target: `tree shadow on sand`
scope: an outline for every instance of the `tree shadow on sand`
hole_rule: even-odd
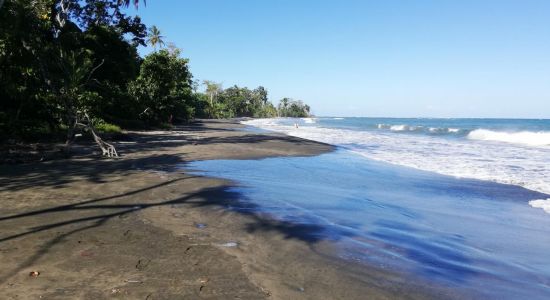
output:
[[[115,221],[119,218],[151,208],[166,206],[176,207],[180,204],[186,204],[186,207],[213,207],[248,206],[247,210],[233,212],[248,216],[244,230],[248,232],[278,232],[285,238],[301,241],[310,245],[317,243],[323,239],[322,231],[326,230],[322,226],[307,224],[300,224],[272,219],[259,213],[254,205],[242,198],[241,194],[231,190],[232,186],[226,184],[210,188],[204,188],[191,193],[176,195],[171,198],[160,201],[149,198],[153,191],[180,182],[195,178],[200,176],[186,175],[148,186],[120,193],[92,199],[77,200],[69,204],[47,206],[36,209],[0,216],[0,227],[9,228],[0,237],[0,245],[10,242],[17,243],[19,238],[34,236],[43,232],[54,231],[60,234],[40,245],[30,257],[19,263],[16,270],[3,270],[4,276],[0,276],[0,284],[26,268],[30,267],[46,254],[55,246],[74,234],[102,226],[109,221]],[[10,176],[0,188],[5,191],[15,191],[35,186],[44,186],[55,187],[83,180],[100,183],[107,181],[107,176],[121,174],[131,166],[135,166],[140,170],[161,169],[172,171],[181,160],[180,156],[160,155],[162,156],[111,161],[80,161],[70,164],[59,162],[37,172],[30,166],[22,166],[13,170],[14,176]],[[19,224],[27,224],[27,228]]]
[[[34,187],[49,187],[60,188],[75,181],[84,180],[96,183],[106,183],[106,177],[119,174],[123,175],[130,171],[152,170],[173,171],[178,163],[183,162],[182,156],[176,155],[155,155],[143,158],[128,158],[117,160],[89,159],[72,160],[70,161],[63,160],[48,162],[40,165],[34,164],[20,165],[15,167],[7,165],[0,166],[0,191],[16,191]]]
[[[101,210],[103,213],[40,225],[12,235],[0,237],[0,243],[35,233],[63,226],[98,220],[106,220],[116,217],[154,207],[175,205],[187,203],[195,207],[201,207],[216,206],[225,208],[229,206],[247,206],[248,210],[231,210],[251,217],[252,222],[246,226],[248,232],[265,231],[275,231],[283,233],[286,239],[297,239],[311,243],[315,243],[321,240],[319,232],[325,230],[319,225],[295,224],[291,222],[271,220],[256,212],[255,205],[248,202],[243,204],[239,193],[231,191],[232,186],[224,185],[212,188],[205,188],[193,193],[170,200],[158,202],[135,202],[119,204],[101,204],[101,202],[145,192],[181,181],[198,177],[197,175],[168,181],[148,187],[116,195],[81,201],[76,203],[51,207],[0,217],[0,222],[10,220],[32,217],[37,217],[52,213],[58,213],[62,212],[72,214],[77,211],[81,212],[97,210]]]

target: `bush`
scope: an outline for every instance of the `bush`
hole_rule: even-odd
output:
[[[128,84],[128,92],[136,100],[136,104],[139,108],[139,117],[150,125],[156,125],[174,119],[186,121],[193,118],[193,110],[189,109],[193,103],[191,85],[191,74],[188,69],[188,60],[179,57],[179,51],[171,52],[167,50],[161,50],[146,56],[140,68],[140,72],[138,78]]]
[[[121,129],[119,126],[102,121],[98,122],[94,126],[96,130],[101,133],[121,133],[122,130]]]

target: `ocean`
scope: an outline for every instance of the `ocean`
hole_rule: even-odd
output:
[[[336,145],[337,151],[312,157],[283,157],[254,160],[221,160],[192,162],[187,166],[205,175],[229,179],[236,182],[230,191],[240,195],[243,205],[228,208],[237,211],[255,211],[308,229],[301,233],[311,237],[305,240],[313,245],[320,240],[331,241],[338,247],[338,258],[354,263],[370,265],[400,273],[448,289],[453,298],[500,299],[550,299],[550,126],[550,120],[444,119],[339,118],[294,118],[246,120],[250,131],[269,130]]]
[[[331,144],[359,153],[367,158],[457,177],[480,179],[522,186],[533,190],[550,194],[550,119],[538,120],[504,119],[432,119],[420,118],[416,119],[402,118],[330,118],[274,119],[257,119],[243,123],[268,130],[280,132],[290,135]]]

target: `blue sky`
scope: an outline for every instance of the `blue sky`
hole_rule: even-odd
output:
[[[450,1],[445,0],[423,1],[358,1],[252,0],[248,1],[198,0],[148,0],[146,6],[141,5],[137,12],[147,25],[156,25],[168,41],[183,49],[183,56],[190,58],[190,66],[195,79],[221,81],[226,88],[235,84],[252,88],[261,85],[268,89],[270,99],[275,105],[282,96],[300,99],[311,105],[316,115],[336,116],[439,117],[487,117],[550,118],[550,1]],[[139,51],[143,56],[153,50],[144,48]]]

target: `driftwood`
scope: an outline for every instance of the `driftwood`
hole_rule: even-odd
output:
[[[110,158],[119,157],[115,147],[113,145],[106,142],[97,134],[93,126],[89,125],[91,126],[88,127],[93,136],[94,140],[99,147],[100,147],[102,151],[102,155]]]
[[[74,124],[69,130],[66,145],[67,150],[74,140],[76,131],[77,128],[81,128],[85,131],[89,131],[92,135],[95,142],[100,148],[102,151],[102,155],[111,158],[117,158],[119,157],[115,147],[111,144],[104,141],[98,134],[94,127],[91,119],[86,112],[83,113],[77,113],[73,116],[74,118]]]

